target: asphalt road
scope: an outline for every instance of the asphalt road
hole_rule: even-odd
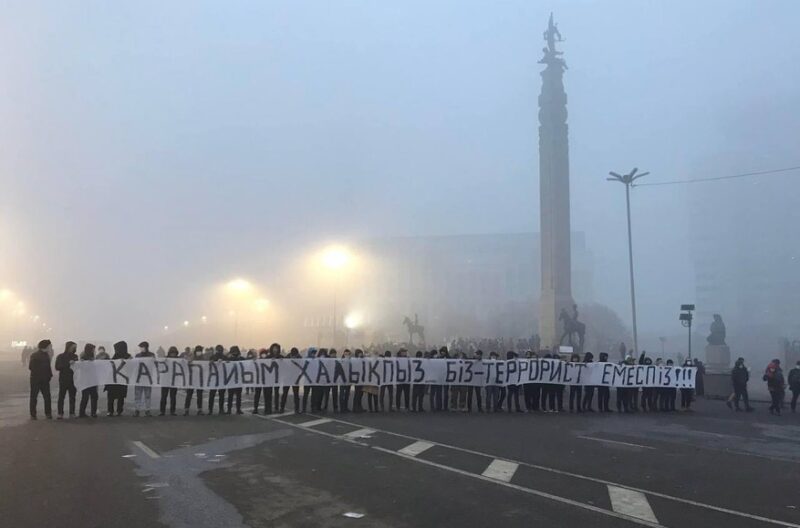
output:
[[[26,394],[7,390],[0,393],[0,517],[3,526],[19,528],[47,526],[68,527],[349,527],[582,526],[755,527],[800,526],[800,415],[770,416],[763,405],[753,414],[732,414],[721,402],[699,401],[693,413],[621,415],[412,413],[253,416],[130,417],[86,419],[29,421]]]

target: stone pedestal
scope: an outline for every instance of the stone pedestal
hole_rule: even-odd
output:
[[[730,370],[730,348],[726,345],[706,345],[705,350],[706,357],[705,366],[708,371],[726,373]]]

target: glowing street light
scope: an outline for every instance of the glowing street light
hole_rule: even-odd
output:
[[[344,324],[347,329],[350,330],[356,329],[362,325],[364,321],[363,315],[358,312],[352,312],[346,316],[344,320]]]
[[[237,278],[230,281],[226,284],[226,288],[230,293],[239,294],[244,294],[250,292],[253,288],[252,284],[248,281],[242,278]]]
[[[343,268],[351,261],[351,254],[346,248],[339,246],[331,246],[324,250],[322,254],[322,264],[327,268],[333,270],[338,270]]]
[[[204,324],[207,324],[208,320],[206,316],[204,314],[201,318],[201,322]]]
[[[169,330],[169,326],[167,325],[166,324],[163,328],[163,329],[165,332]]]
[[[191,324],[190,323],[188,320],[184,320],[183,322],[183,326],[186,327],[187,327]]]

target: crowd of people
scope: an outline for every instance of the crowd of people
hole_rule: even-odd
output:
[[[266,413],[285,413],[290,390],[294,412],[379,412],[401,410],[412,412],[440,411],[483,412],[608,413],[665,412],[690,411],[695,395],[703,395],[702,371],[697,372],[696,389],[647,387],[641,388],[617,388],[538,383],[526,383],[519,385],[477,387],[453,385],[402,384],[377,386],[369,385],[255,387],[243,389],[253,395],[253,413]],[[303,353],[293,347],[286,353],[277,342],[261,350],[249,349],[243,354],[239,346],[187,347],[182,352],[172,345],[163,355],[152,352],[147,341],[138,344],[137,358],[158,357],[184,358],[190,361],[239,361],[244,359],[323,358],[339,358],[336,349],[310,348]],[[57,418],[64,418],[66,402],[70,418],[75,416],[77,391],[74,382],[74,362],[131,358],[126,341],[114,343],[111,357],[104,347],[87,343],[79,356],[76,342],[67,341],[63,352],[56,356],[54,367],[58,374]],[[45,416],[52,418],[50,384],[52,378],[53,346],[49,340],[43,340],[27,357],[30,374],[30,412],[32,420],[37,418],[38,395],[43,396]],[[197,415],[242,413],[242,388],[183,391],[183,415],[189,415],[193,406]],[[742,399],[746,410],[751,410],[747,390],[749,372],[740,357],[732,371],[733,391],[726,403],[739,411]],[[777,358],[767,368],[763,378],[773,396],[770,412],[779,414],[783,404],[784,378]],[[417,351],[414,356],[420,358],[451,358],[492,361],[501,359],[495,350],[486,355],[479,349],[470,354],[460,351],[452,352],[444,346],[430,351]],[[122,416],[128,392],[128,385],[105,385],[102,390],[107,394],[107,416]],[[77,417],[97,417],[99,386],[82,389]],[[152,387],[134,386],[134,416],[151,415]],[[159,415],[178,413],[178,388],[160,388]],[[792,395],[791,408],[794,413],[800,391],[800,361],[787,378]],[[643,352],[637,360],[628,355],[622,364],[673,365],[673,360],[652,359]],[[568,361],[590,363],[596,360],[590,351],[581,356],[573,353]],[[370,356],[361,349],[344,349],[341,358]],[[567,359],[543,349],[541,358]],[[515,351],[508,351],[502,359],[512,359],[519,357]],[[402,347],[395,356],[408,358],[408,351]],[[600,353],[597,361],[609,362],[608,354]],[[390,350],[373,356],[392,357]],[[524,355],[533,358],[541,356],[531,351]],[[694,362],[687,360],[683,366],[695,366]],[[611,403],[612,389],[615,394],[613,409]],[[204,392],[208,393],[205,407]]]

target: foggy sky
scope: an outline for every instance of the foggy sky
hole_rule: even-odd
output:
[[[623,187],[604,181],[608,171],[649,170],[651,182],[737,173],[799,164],[800,82],[800,4],[791,1],[617,2],[451,1],[428,2],[6,2],[0,29],[0,284],[24,293],[60,332],[82,337],[136,336],[191,315],[198,290],[240,274],[268,281],[270,269],[288,252],[333,240],[381,236],[538,231],[538,97],[542,34],[552,9],[563,35],[569,115],[573,230],[584,231],[595,260],[595,300],[610,305],[629,323]],[[692,192],[731,193],[731,202],[714,207],[739,207],[742,183],[635,188],[633,207],[640,329],[653,332],[675,327],[677,306],[695,299],[689,237],[705,220],[691,211]],[[761,181],[752,200],[771,214],[754,218],[750,236],[780,228],[790,244],[799,242],[788,210],[800,190],[800,177],[787,175]]]

